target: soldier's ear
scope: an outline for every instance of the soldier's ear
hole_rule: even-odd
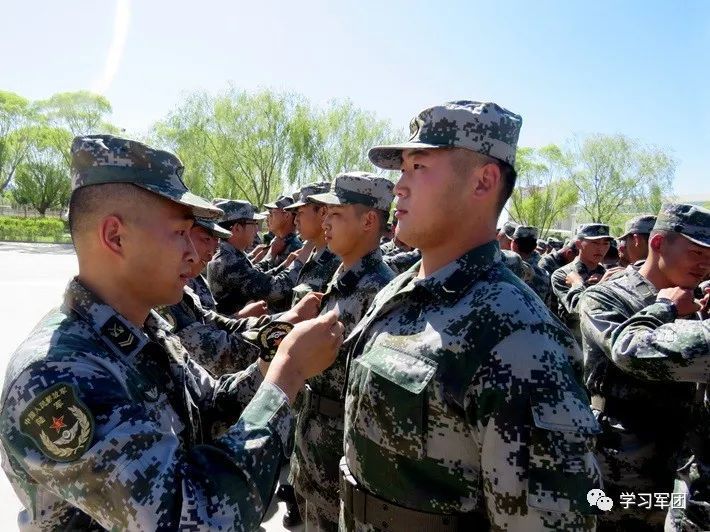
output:
[[[649,247],[655,251],[660,251],[663,242],[665,238],[663,234],[658,233],[651,235],[649,242]]]
[[[124,251],[125,226],[120,216],[121,215],[114,214],[101,217],[98,229],[99,233],[99,242],[101,247],[112,253],[119,255],[123,255]]]
[[[502,178],[500,169],[496,163],[488,163],[481,166],[478,173],[479,175],[474,191],[474,195],[478,197],[484,197],[494,193],[497,202],[499,187]]]

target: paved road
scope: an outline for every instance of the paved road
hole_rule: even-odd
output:
[[[8,243],[0,242],[0,264],[2,268],[0,279],[0,324],[0,384],[4,379],[5,370],[10,355],[44,314],[61,302],[61,297],[68,280],[78,272],[77,260],[71,245]],[[17,528],[16,517],[21,505],[5,476],[0,473],[0,530],[13,530]],[[267,513],[267,519],[262,525],[261,530],[274,531],[285,530],[280,523],[285,510],[284,503],[274,504]],[[290,530],[302,530],[301,526]]]

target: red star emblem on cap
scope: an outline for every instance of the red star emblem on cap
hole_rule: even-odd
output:
[[[64,422],[63,421],[63,417],[65,416],[61,416],[58,418],[52,417],[53,422],[52,423],[50,427],[54,429],[58,432],[62,428],[66,426]]]

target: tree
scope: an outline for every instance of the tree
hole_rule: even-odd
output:
[[[0,192],[4,191],[12,180],[18,167],[25,159],[31,144],[32,137],[31,133],[35,115],[28,100],[12,92],[0,91]]]
[[[577,201],[577,191],[569,176],[569,162],[557,145],[549,145],[537,150],[525,147],[518,149],[516,157],[517,184],[511,197],[508,210],[510,217],[518,223],[538,227],[541,237],[546,237],[550,228],[558,221],[568,216]]]
[[[350,170],[378,171],[367,157],[368,149],[375,145],[390,143],[395,139],[389,122],[377,119],[373,113],[358,109],[349,101],[342,102],[332,101],[327,108],[320,110],[301,107],[294,120],[298,127],[293,127],[293,145],[304,160],[303,181],[330,181],[339,173]]]
[[[108,122],[107,118],[112,112],[111,104],[105,97],[85,91],[57,93],[46,100],[36,102],[34,107],[42,120],[42,124],[48,128],[45,132],[46,140],[63,158],[68,169],[71,161],[70,150],[72,138],[79,135],[84,135],[104,133],[117,133],[117,128]]]
[[[587,138],[573,146],[568,155],[574,174],[573,182],[579,194],[580,207],[592,221],[616,225],[625,212],[658,212],[662,196],[671,190],[676,164],[673,156],[657,147],[642,145],[637,141],[622,135],[611,136],[598,134]]]

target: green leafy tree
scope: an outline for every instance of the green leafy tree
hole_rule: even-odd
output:
[[[623,135],[604,135],[598,134],[586,138],[571,149],[567,155],[574,173],[572,181],[578,190],[581,211],[592,221],[617,225],[627,212],[658,212],[662,199],[672,188],[676,163],[671,154],[657,147],[644,145]]]
[[[556,222],[568,216],[577,202],[577,191],[569,176],[569,162],[557,145],[549,145],[537,150],[526,147],[518,149],[516,159],[517,183],[510,200],[508,210],[510,217],[518,223],[538,227],[541,237],[545,237]]]
[[[19,165],[24,161],[31,146],[32,140],[32,130],[36,117],[28,100],[12,92],[0,91],[0,192],[4,191],[11,182]]]

